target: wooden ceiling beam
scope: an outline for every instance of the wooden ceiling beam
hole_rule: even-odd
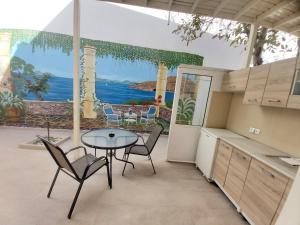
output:
[[[195,11],[195,10],[202,0],[195,0],[192,6],[190,14],[191,13],[192,15]]]
[[[291,33],[295,33],[299,31],[300,31],[300,25],[295,25],[297,26],[292,26],[294,27],[289,28],[288,32]]]
[[[171,10],[186,13],[196,13],[200,14],[204,16],[212,16],[212,10],[206,9],[197,10],[197,8],[201,3],[208,0],[194,0],[192,7],[189,5],[182,5],[178,4],[173,0],[169,0],[166,2],[160,2],[160,0],[151,1],[151,8],[169,10],[171,4]],[[233,15],[231,13],[225,12],[221,10],[216,17],[232,20],[236,20],[240,22],[245,23],[253,24],[257,22],[257,18],[247,16],[246,12],[261,0],[249,0],[248,2],[237,14]],[[298,26],[296,26],[289,28],[283,24],[284,25],[279,25],[275,27],[276,23],[271,23],[266,20],[262,19],[258,24],[259,25],[285,32],[290,33],[292,32],[293,34],[298,36],[300,35],[300,31]],[[119,3],[122,1],[123,4],[127,4],[139,6],[144,6],[145,1],[135,0],[96,0],[99,1],[105,1]],[[274,10],[279,10],[282,6],[284,1],[284,5],[292,2],[293,0],[283,0],[282,2],[272,8]],[[291,15],[279,21],[281,23],[285,22],[290,19],[296,18],[296,15]],[[149,0],[148,1],[148,8],[149,6]],[[271,9],[262,14],[267,14],[265,13]],[[299,0],[294,0],[295,1]]]
[[[263,13],[261,15],[257,16],[256,22],[260,22],[261,21],[275,12],[286,6],[291,3],[297,0],[284,0],[279,3],[280,4],[275,5]]]
[[[262,0],[251,0],[243,7],[242,8],[236,15],[235,13],[234,20],[237,20],[242,16],[249,10],[253,7],[259,2]]]
[[[174,0],[169,0],[168,6],[168,10],[171,11]]]
[[[223,9],[225,5],[229,3],[231,0],[222,0],[221,2],[214,11],[212,15],[212,17],[216,17],[219,12]]]
[[[273,24],[273,28],[276,28],[281,26],[296,19],[300,18],[300,11],[298,12],[297,12],[285,18],[280,20],[277,22]]]

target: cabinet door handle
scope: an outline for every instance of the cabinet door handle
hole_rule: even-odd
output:
[[[256,97],[255,99],[248,99],[248,102],[257,102],[257,101]]]
[[[270,178],[275,178],[275,174],[274,176],[272,173],[261,167],[262,172],[268,176],[272,177]]]
[[[229,150],[230,148],[230,147],[224,144],[222,144],[224,148]]]
[[[243,160],[248,160],[246,159],[248,158],[243,155],[239,153],[236,153],[236,154],[239,158]]]
[[[271,100],[268,100],[268,102],[275,103],[280,103],[282,101],[278,99],[277,100],[273,99],[269,99]]]
[[[248,159],[246,157],[241,155],[241,157],[240,155],[241,159],[246,160]]]

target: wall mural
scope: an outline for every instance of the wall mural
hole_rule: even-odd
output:
[[[96,40],[81,38],[81,96],[83,116],[83,127],[91,128],[91,119],[100,120],[92,126],[100,126],[107,122],[103,113],[103,104],[112,104],[112,109],[123,113],[133,112],[140,118],[143,111],[147,111],[150,105],[157,105],[156,116],[168,121],[170,120],[171,110],[176,77],[176,68],[181,64],[202,65],[203,57],[198,55],[186,53],[161,50]],[[0,29],[0,93],[0,112],[3,117],[7,116],[7,108],[16,108],[21,109],[20,102],[24,101],[23,120],[15,119],[10,121],[36,126],[43,126],[42,121],[45,115],[52,120],[53,126],[70,128],[73,120],[63,126],[59,125],[62,120],[66,121],[68,115],[71,119],[72,109],[72,87],[73,83],[72,76],[73,71],[72,36],[55,33],[29,30],[7,29]],[[13,101],[19,107],[13,107]],[[7,122],[7,118],[1,121]],[[13,116],[16,117],[17,111]],[[4,107],[5,103],[8,107]]]

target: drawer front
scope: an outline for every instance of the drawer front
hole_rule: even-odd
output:
[[[250,68],[245,68],[247,69],[243,69],[230,72],[224,76],[222,86],[222,91],[231,92],[240,92],[245,91],[248,79]]]
[[[234,148],[230,161],[227,175],[224,187],[225,191],[238,203],[240,199],[244,186],[247,175],[249,169],[251,158],[251,157]]]
[[[240,202],[241,210],[257,225],[270,225],[278,207],[288,181],[288,178],[282,175],[265,165],[261,163],[254,159],[252,159]]]
[[[266,64],[264,65],[256,66],[251,68],[247,85],[244,98],[243,101],[244,104],[253,104],[260,105],[262,101],[265,88],[270,68],[270,64]]]
[[[213,177],[213,179],[223,186],[225,181],[228,169],[229,163],[231,156],[232,150],[232,146],[226,143],[227,142],[220,141],[218,148],[217,154],[214,166]]]
[[[268,106],[279,107],[286,107],[287,105],[288,98],[289,96],[289,92],[285,91],[267,91],[269,92],[265,93],[263,98],[262,105]]]
[[[283,196],[281,200],[278,208],[274,217],[272,221],[272,225],[276,225],[275,224],[279,216],[286,201],[288,195],[290,191],[291,187],[293,183],[292,179],[291,181],[290,179],[287,185]]]
[[[295,74],[296,60],[294,57],[293,59],[283,60],[276,62],[272,63],[271,65],[269,74],[264,94],[262,104],[268,106],[282,107],[286,107],[291,88],[292,86],[294,74]]]

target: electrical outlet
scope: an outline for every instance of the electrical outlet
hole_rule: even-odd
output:
[[[249,133],[254,133],[255,132],[255,128],[254,127],[250,127],[249,129]]]
[[[260,129],[256,128],[254,129],[254,133],[258,135],[259,133],[260,135]]]

